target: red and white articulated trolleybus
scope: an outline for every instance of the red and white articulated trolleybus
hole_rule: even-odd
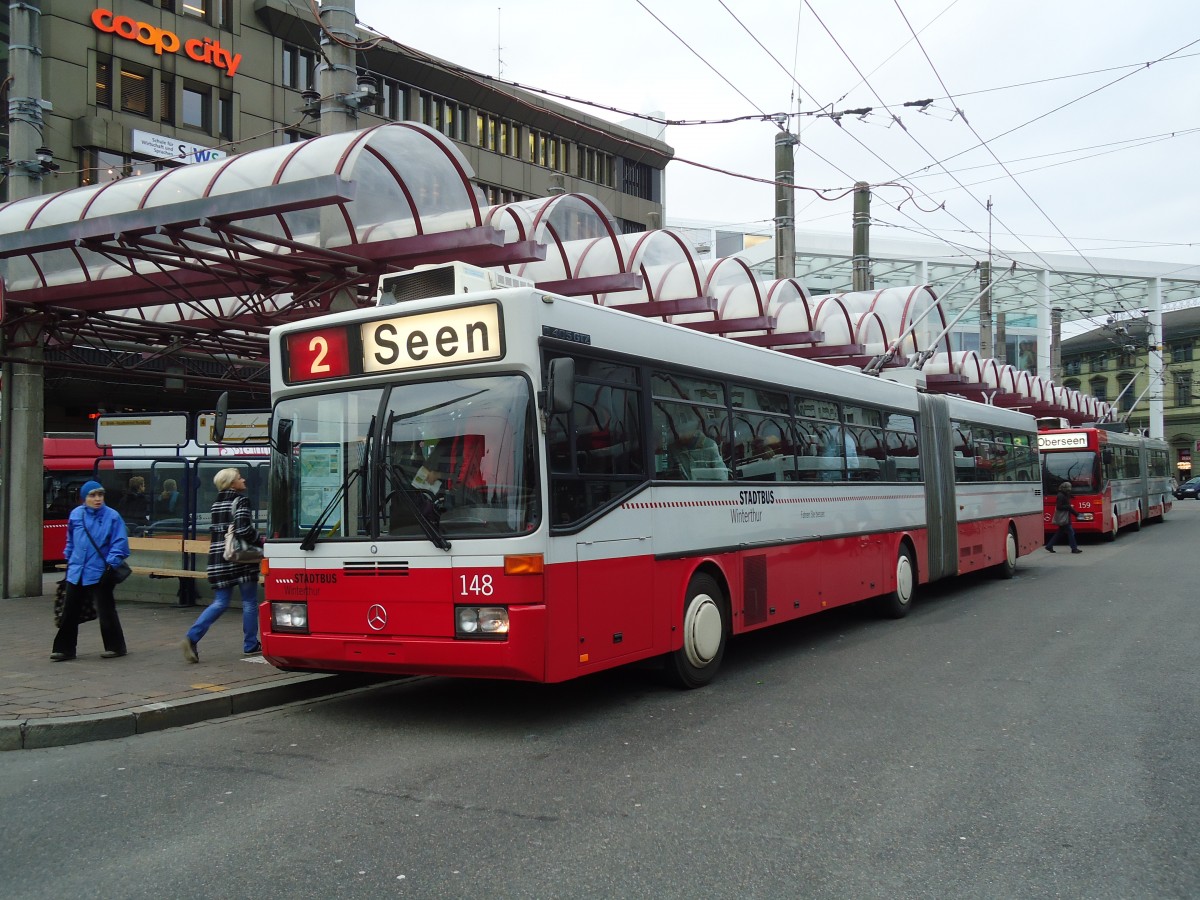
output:
[[[1019,557],[1043,545],[1035,420],[1024,414],[950,397],[522,286],[490,289],[487,272],[456,267],[461,284],[441,287],[442,296],[347,312],[279,327],[271,335],[273,457],[261,629],[264,654],[276,667],[292,670],[421,673],[558,682],[638,660],[661,656],[675,681],[693,688],[713,678],[731,636],[873,597],[892,618],[907,614],[918,584],[986,568],[1009,578]]]
[[[1057,489],[1064,481],[1073,484],[1072,503],[1078,514],[1073,525],[1077,533],[1102,535],[1108,540],[1115,540],[1120,529],[1130,527],[1137,531],[1145,521],[1160,521],[1171,508],[1173,495],[1170,475],[1169,450],[1166,441],[1094,426],[1090,427],[1043,429],[1038,435],[1044,499],[1044,527],[1047,532],[1056,530],[1052,519]]]

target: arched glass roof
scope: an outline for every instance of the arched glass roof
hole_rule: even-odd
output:
[[[5,277],[10,296],[20,300],[21,293],[161,270],[168,263],[141,253],[122,256],[109,243],[117,235],[146,235],[165,228],[194,229],[199,225],[237,223],[237,252],[275,251],[292,243],[313,248],[363,250],[365,245],[477,228],[482,224],[478,192],[471,181],[473,174],[459,150],[444,135],[417,123],[402,122],[234,155],[222,160],[165,170],[50,195],[26,198],[0,206],[0,235],[19,235],[27,253],[10,253]],[[212,243],[190,233],[171,236],[183,255],[203,250]]]

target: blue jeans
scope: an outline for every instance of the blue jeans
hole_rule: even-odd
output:
[[[1058,527],[1058,530],[1054,533],[1046,544],[1047,548],[1053,548],[1056,543],[1065,536],[1073,552],[1078,549],[1075,532],[1072,525],[1069,521],[1067,524]]]
[[[247,653],[253,652],[258,644],[257,582],[244,582],[239,584],[242,606],[243,632],[243,651]],[[187,638],[194,644],[198,644],[212,625],[230,605],[233,591],[232,587],[214,589],[214,598],[212,603],[205,608],[187,633]]]

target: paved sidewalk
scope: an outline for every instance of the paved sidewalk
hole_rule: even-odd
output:
[[[240,605],[236,603],[214,625],[200,644],[200,664],[188,664],[183,658],[179,642],[203,607],[182,608],[165,604],[117,601],[129,653],[123,658],[101,659],[102,645],[97,621],[81,624],[76,660],[53,663],[49,658],[55,630],[53,623],[53,591],[59,575],[46,575],[44,597],[0,600],[0,750],[46,747],[120,737],[173,727],[356,688],[381,680],[368,677],[284,673],[267,664],[260,655],[242,654]]]

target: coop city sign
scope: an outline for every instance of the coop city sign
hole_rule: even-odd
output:
[[[96,9],[90,19],[97,30],[153,48],[156,55],[179,53],[181,48],[186,56],[195,61],[214,66],[232,77],[241,63],[242,56],[222,47],[218,40],[194,38],[183,40],[173,32],[145,22],[139,22],[128,16],[119,16],[107,9]]]

